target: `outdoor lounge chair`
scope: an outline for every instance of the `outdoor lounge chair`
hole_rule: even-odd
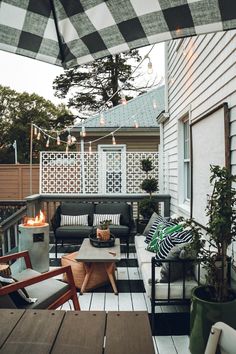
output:
[[[37,309],[56,309],[64,303],[71,299],[75,310],[80,310],[80,306],[78,300],[77,293],[72,273],[70,266],[64,266],[42,274],[33,270],[32,267],[28,251],[21,252],[0,257],[0,263],[8,263],[9,261],[16,260],[23,257],[27,268],[13,277],[18,281],[3,287],[0,282],[0,308],[14,308]],[[27,292],[30,298],[37,298],[37,301],[33,303],[27,303],[22,306],[22,302],[18,304],[12,300],[12,294],[20,289],[25,289]],[[64,273],[67,274],[68,284],[58,280],[52,278]]]

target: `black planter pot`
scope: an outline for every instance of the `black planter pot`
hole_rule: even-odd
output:
[[[221,321],[236,329],[236,299],[227,302],[221,303],[213,302],[205,300],[201,298],[202,293],[204,293],[204,287],[198,286],[200,287],[195,288],[193,292],[190,316],[190,344],[189,349],[192,354],[204,354],[206,346],[210,331],[212,325],[219,321]]]

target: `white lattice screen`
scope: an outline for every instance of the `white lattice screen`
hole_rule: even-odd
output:
[[[145,173],[141,169],[141,160],[148,158],[152,161],[154,168],[151,172],[150,176],[158,179],[158,152],[130,152],[122,153],[122,161],[125,161],[125,166],[119,167],[121,157],[115,152],[109,152],[109,155],[104,157],[104,153],[99,153],[95,152],[91,154],[87,152],[83,154],[76,152],[41,152],[40,165],[40,194],[105,194],[115,194],[124,193],[131,194],[144,193],[139,186],[145,177]],[[106,178],[106,183],[108,187],[105,191],[101,190],[100,185],[101,178]],[[105,175],[102,173],[102,169],[107,167],[108,163],[111,168],[107,169]],[[120,177],[125,171],[125,179]],[[118,167],[124,170],[118,171]]]

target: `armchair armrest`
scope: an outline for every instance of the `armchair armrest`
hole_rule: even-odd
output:
[[[0,263],[6,263],[12,260],[17,260],[15,259],[23,258],[25,259],[25,263],[27,268],[31,268],[32,270],[32,266],[30,258],[29,253],[28,251],[24,251],[16,253],[15,253],[0,257]]]
[[[68,278],[68,283],[71,287],[75,287],[74,280],[71,269],[71,266],[67,265],[69,266],[64,266],[47,272],[47,273],[40,274],[34,277],[23,280],[17,282],[0,288],[0,296],[6,295],[12,292],[16,291],[20,289],[37,283],[61,274],[66,273]]]
[[[53,228],[54,234],[56,230],[60,225],[61,219],[61,206],[57,206],[59,207],[57,208],[55,213],[51,220],[52,230]]]

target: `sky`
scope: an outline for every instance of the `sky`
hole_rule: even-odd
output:
[[[52,85],[54,79],[59,75],[63,73],[63,68],[18,55],[2,51],[0,51],[0,85],[7,86],[19,92],[35,93],[47,99],[51,100],[54,104],[65,103],[65,100],[59,99],[54,96]],[[155,45],[150,55],[153,66],[153,72],[152,76],[146,75],[144,77],[144,81],[156,76],[158,80],[162,77],[164,77],[164,44],[160,43]],[[140,49],[141,56],[144,57],[152,46],[149,46],[144,48]],[[145,59],[143,65],[144,74],[147,69],[148,59]]]

